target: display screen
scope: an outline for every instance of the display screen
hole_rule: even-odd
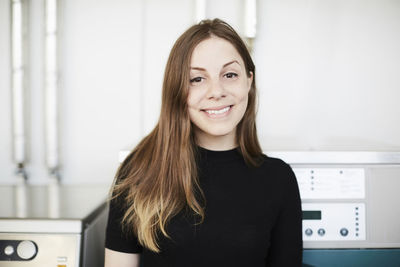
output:
[[[307,210],[303,210],[302,212],[303,220],[321,220],[321,211]]]

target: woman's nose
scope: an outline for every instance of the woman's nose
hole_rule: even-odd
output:
[[[220,81],[213,81],[209,83],[207,94],[207,98],[212,99],[217,99],[215,100],[222,98],[226,96],[226,93],[224,89],[222,83],[221,85]]]

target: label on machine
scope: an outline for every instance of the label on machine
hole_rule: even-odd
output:
[[[295,174],[299,185],[300,194],[302,199],[365,199],[365,172],[363,168],[292,168]]]

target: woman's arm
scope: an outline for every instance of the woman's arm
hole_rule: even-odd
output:
[[[266,267],[278,267],[282,266],[299,267],[302,265],[302,252],[303,248],[302,239],[302,213],[300,196],[296,178],[289,165],[285,165],[286,169],[283,173],[282,179],[285,179],[284,186],[281,194],[284,195],[282,208],[271,236],[271,244],[266,263]]]
[[[106,248],[105,251],[105,267],[139,267],[139,264],[140,254],[136,253],[125,253],[112,250]]]
[[[139,267],[140,254],[143,249],[139,243],[133,231],[129,231],[128,226],[125,232],[123,228],[122,219],[126,210],[126,206],[124,204],[124,196],[119,196],[119,197],[111,199],[109,207],[109,215],[106,229],[105,244],[105,267]]]

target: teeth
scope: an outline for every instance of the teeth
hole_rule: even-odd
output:
[[[221,114],[227,112],[230,108],[230,106],[227,107],[220,110],[207,110],[205,111],[209,114]]]

